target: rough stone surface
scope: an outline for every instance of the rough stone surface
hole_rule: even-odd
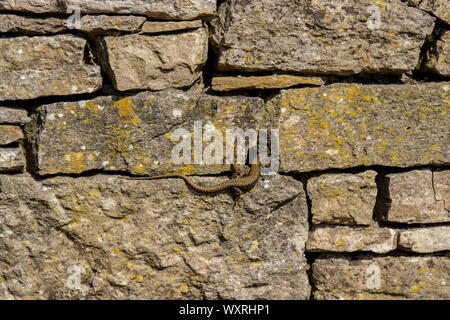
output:
[[[285,75],[275,75],[273,76],[264,76],[242,77],[214,77],[212,80],[212,89],[216,91],[228,91],[250,89],[269,89],[286,88],[298,85],[312,85],[319,86],[323,84],[322,78],[316,77],[308,77]]]
[[[101,88],[102,82],[99,66],[86,64],[83,60],[86,40],[70,35],[58,35],[54,36],[32,37],[0,38],[0,101],[6,100],[30,99],[44,96],[67,95],[93,92]]]
[[[306,251],[315,252],[344,252],[369,251],[377,253],[386,253],[396,249],[397,245],[397,233],[395,230],[387,228],[369,227],[357,227],[336,226],[332,227],[314,227],[311,233],[310,232],[306,246]]]
[[[217,68],[224,71],[233,70],[249,71],[270,70],[341,74],[374,73],[399,73],[415,69],[424,40],[433,30],[434,20],[430,15],[399,0],[380,1],[378,7],[372,0],[343,0],[302,2],[302,4],[289,0],[274,1],[268,0],[230,0],[221,4],[218,13],[219,17],[214,24],[212,38],[218,52]],[[376,19],[379,15],[379,25]]]
[[[401,230],[399,233],[398,247],[403,250],[421,253],[428,253],[441,251],[450,250],[450,226],[436,226],[438,227],[417,228],[405,230]]]
[[[181,30],[201,28],[203,26],[203,22],[200,20],[195,20],[193,21],[185,21],[175,22],[169,21],[165,22],[155,21],[146,21],[142,27],[142,33],[157,33],[177,31]]]
[[[22,298],[151,299],[307,299],[310,291],[306,271],[307,266],[304,251],[308,228],[306,197],[301,183],[289,177],[275,176],[266,182],[260,180],[253,190],[243,195],[237,203],[229,193],[210,196],[198,195],[189,190],[181,180],[172,179],[156,181],[131,181],[103,175],[76,178],[68,177],[55,177],[38,182],[26,175],[0,176],[0,249],[0,298]],[[77,271],[80,276],[80,289],[75,291],[73,278]],[[202,180],[212,183],[224,179],[207,177]]]
[[[408,223],[429,223],[450,222],[450,216],[449,209],[445,207],[444,200],[438,200],[433,183],[433,173],[429,170],[414,170],[409,172],[390,174],[386,175],[383,182],[381,194],[381,200],[384,205],[377,209],[377,213],[382,219],[393,222]],[[446,190],[449,189],[449,180],[445,180]]]
[[[360,85],[340,84],[317,88],[287,89],[268,103],[267,107],[270,113],[281,113],[275,124],[280,130],[280,154],[281,170],[303,172],[336,168],[377,165],[404,167],[420,165],[440,165],[450,163],[448,150],[450,121],[448,115],[450,92],[450,82],[413,85]]]
[[[141,35],[109,36],[98,42],[101,52],[103,65],[117,90],[123,91],[135,89],[141,89],[162,90],[168,88],[179,88],[192,85],[200,76],[202,68],[207,59],[208,41],[206,32],[204,28],[180,34],[152,36]]]
[[[3,123],[12,124],[21,124],[28,123],[30,120],[25,109],[17,107],[6,107],[0,106],[0,124],[5,124]]]
[[[408,0],[408,2],[418,7],[423,10],[424,10],[433,14],[448,24],[450,24],[450,12],[448,0]]]
[[[71,217],[67,215],[53,193],[48,192],[42,185],[27,175],[0,175],[0,299],[27,299],[74,298],[73,291],[67,290],[59,295],[55,294],[65,288],[68,278],[75,270],[68,270],[69,266],[76,265],[84,267],[90,264],[88,249],[85,257],[81,256],[76,244],[67,238],[64,233],[55,229],[71,222]]]
[[[0,172],[6,172],[22,170],[25,166],[25,158],[21,148],[19,147],[5,147],[0,149]]]
[[[82,13],[137,14],[159,19],[190,20],[199,17],[210,17],[215,13],[216,7],[216,0],[190,0],[186,1],[174,0],[123,0],[119,1],[115,0],[23,0],[18,1],[4,0],[0,2],[0,10],[6,10],[21,11],[37,13],[66,13],[71,6],[76,6],[80,8]]]
[[[3,0],[0,3],[0,10],[23,11],[27,12],[40,13],[53,13],[58,12],[58,0],[23,0],[19,1]]]
[[[450,180],[450,170],[444,170],[440,171],[434,171],[433,174],[433,183],[435,195],[435,199],[438,201],[444,201],[444,206],[448,212],[449,210],[450,212],[450,186],[449,188]]]
[[[7,145],[20,140],[24,138],[23,133],[20,127],[11,125],[0,125],[0,145]]]
[[[35,146],[34,154],[37,170],[40,174],[75,173],[96,169],[112,171],[128,171],[134,174],[143,174],[150,175],[172,171],[177,171],[186,174],[207,174],[218,173],[229,169],[229,165],[182,164],[176,165],[171,160],[172,149],[179,141],[171,141],[172,134],[177,129],[184,129],[191,133],[194,131],[194,121],[202,121],[203,131],[215,128],[222,131],[222,136],[225,140],[224,129],[258,129],[262,118],[263,100],[259,98],[237,96],[231,97],[218,97],[172,89],[154,93],[144,92],[128,97],[100,97],[86,101],[58,103],[41,106],[36,110],[37,114],[33,126],[32,142]],[[210,144],[205,142],[204,147]]]
[[[0,14],[0,32],[5,33],[17,33],[33,35],[42,34],[52,34],[59,33],[70,30],[79,31],[87,33],[102,34],[110,31],[133,32],[139,32],[147,18],[140,16],[132,16],[86,15],[81,16],[79,28],[68,19],[52,17],[34,17],[15,14]]]
[[[50,34],[62,32],[67,30],[67,27],[65,25],[65,19],[58,18],[54,17],[32,17],[14,14],[0,14],[0,32],[5,33],[39,34]]]
[[[0,0],[0,299],[60,299],[234,299],[450,299],[450,123],[449,0],[219,0]],[[171,173],[186,174],[198,185],[211,186],[233,178],[229,157],[229,129],[267,129],[279,129],[280,153],[276,131],[271,132],[270,160],[281,159],[273,175],[264,176],[264,141],[258,141],[263,172],[256,184],[239,196],[233,190],[211,194],[198,193],[181,179],[134,180],[126,178]]]
[[[313,263],[312,267],[313,297],[320,300],[325,299],[402,299],[448,299],[450,295],[450,288],[448,284],[450,280],[449,270],[450,260],[449,256],[427,257],[392,256],[381,257],[365,255],[352,256],[338,255],[322,255]]]
[[[146,20],[146,17],[134,16],[119,16],[97,15],[94,16],[90,15],[86,15],[81,17],[80,22],[80,31],[88,33],[93,33],[100,34],[110,31],[135,32],[138,32]]]
[[[323,223],[330,224],[367,225],[371,224],[377,195],[377,188],[375,180],[376,175],[375,171],[370,170],[357,174],[326,174],[309,179],[307,185],[308,195],[311,200],[312,223],[319,224]]]
[[[425,56],[425,70],[436,72],[438,74],[444,76],[450,76],[450,30],[443,33],[440,37],[427,52]]]

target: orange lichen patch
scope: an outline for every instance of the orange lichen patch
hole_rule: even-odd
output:
[[[390,47],[392,47],[390,48],[394,50],[400,47],[400,44],[395,42],[393,43],[391,43]]]

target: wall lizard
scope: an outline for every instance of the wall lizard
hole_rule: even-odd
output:
[[[259,177],[260,173],[260,168],[259,163],[251,164],[251,167],[247,175],[243,176],[235,177],[227,181],[211,186],[201,186],[193,182],[190,178],[185,175],[179,174],[170,174],[160,175],[149,177],[123,177],[123,179],[132,180],[149,180],[153,179],[174,178],[181,178],[193,189],[198,192],[205,193],[214,193],[223,191],[228,190],[234,190],[239,196],[242,192],[241,189],[247,189],[251,187],[255,184]]]

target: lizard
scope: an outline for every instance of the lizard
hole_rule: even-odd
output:
[[[247,170],[247,174],[244,176],[234,177],[227,181],[211,186],[201,186],[193,182],[188,176],[181,174],[167,174],[148,177],[123,177],[123,179],[132,180],[149,180],[153,179],[176,178],[180,178],[184,180],[191,188],[198,192],[205,193],[215,193],[227,190],[231,190],[235,191],[238,195],[242,194],[241,189],[245,189],[249,188],[255,184],[259,177],[260,173],[260,167],[259,163],[255,163],[251,165],[250,170]]]

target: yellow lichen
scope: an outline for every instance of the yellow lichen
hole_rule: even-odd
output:
[[[414,284],[411,288],[411,291],[414,293],[416,293],[426,286],[427,284],[426,282],[421,280],[422,281],[419,281],[415,286]]]

